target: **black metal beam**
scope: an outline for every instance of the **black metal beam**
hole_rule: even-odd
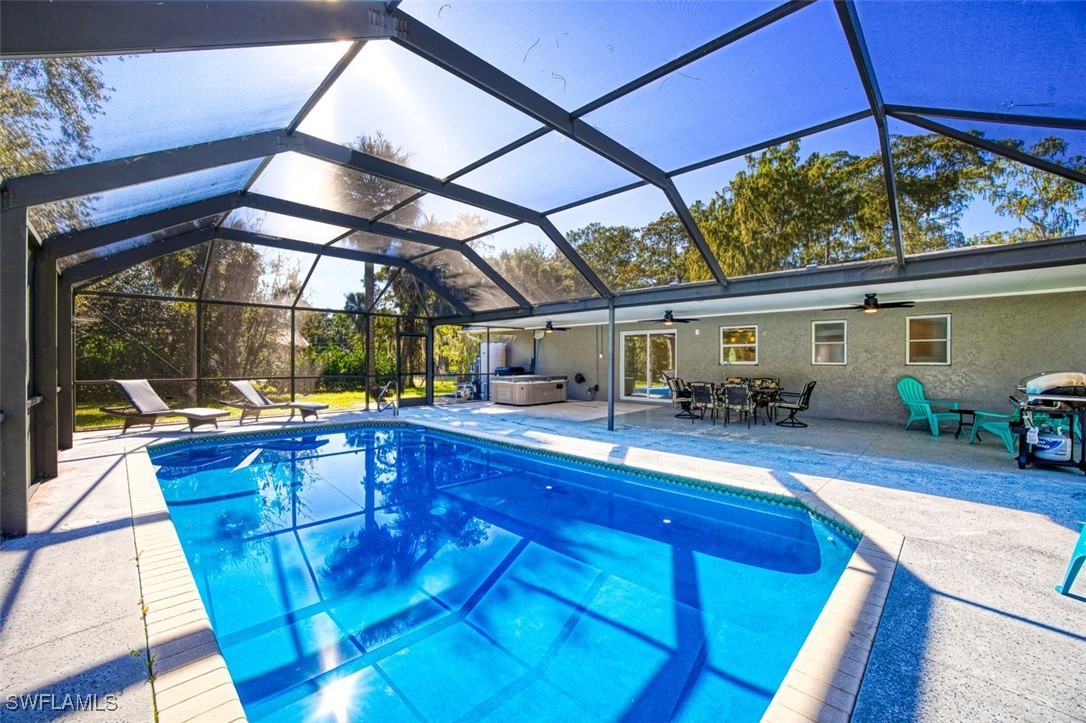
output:
[[[614,295],[594,270],[575,249],[547,217],[541,217],[539,225],[544,233],[551,241],[573,264],[599,296],[603,298],[609,298]]]
[[[259,194],[249,193],[241,196],[240,205],[254,209],[371,233],[414,242],[444,249],[461,250],[463,242],[450,238],[418,230],[404,228],[381,222],[374,222],[364,217]]]
[[[405,24],[406,32],[393,40],[423,58],[523,112],[534,119],[582,144],[629,171],[648,181],[658,183],[663,180],[663,171],[591,126],[570,116],[568,112],[559,106],[412,17],[399,11],[393,15]]]
[[[601,295],[608,296],[611,292],[584,260],[540,212],[455,184],[447,182],[409,168],[334,143],[296,132],[293,137],[304,142],[300,152],[330,163],[383,178],[521,221],[539,226],[554,240],[554,233],[562,240],[554,242],[574,266]]]
[[[531,308],[531,304],[505,277],[500,274],[480,255],[470,246],[463,244],[459,250],[462,255],[513,300],[516,305],[523,308]]]
[[[373,222],[364,218],[257,194],[247,194],[242,197],[242,203],[252,208],[335,225],[459,252],[468,257],[482,273],[509,295],[520,306],[531,306],[525,297],[510,284],[471,248],[461,241],[413,229],[407,229],[381,222]]]
[[[1086,119],[1079,118],[1047,117],[998,112],[969,111],[893,104],[885,105],[886,113],[895,114],[923,115],[928,117],[1010,124],[1076,130],[1086,130]]]
[[[53,236],[46,240],[43,245],[44,252],[58,258],[79,253],[181,224],[232,210],[239,206],[239,194],[226,194],[184,205],[135,217],[105,225]]]
[[[57,396],[57,415],[58,447],[62,450],[71,449],[74,444],[75,410],[74,377],[75,370],[74,347],[73,303],[72,284],[66,283],[61,279],[58,287],[57,298],[57,382],[59,389]]]
[[[414,188],[523,221],[535,223],[540,215],[538,211],[462,186],[444,181],[440,179],[376,156],[369,155],[342,145],[296,131],[293,137],[301,144],[296,150],[305,155],[352,170],[373,175]]]
[[[0,189],[4,207],[31,206],[93,194],[188,173],[250,160],[291,150],[292,141],[284,131],[270,131],[67,168],[61,170],[13,178],[5,181]]]
[[[31,431],[32,416],[27,405],[32,379],[30,364],[31,348],[29,282],[30,255],[26,208],[0,210],[0,333],[0,409],[4,414],[4,420],[0,427],[0,535],[24,536],[28,529],[28,506],[31,484],[34,478]]]
[[[216,231],[212,228],[202,228],[165,239],[149,243],[105,257],[95,259],[69,267],[62,272],[61,277],[62,285],[72,286],[111,274],[152,259],[212,240]]]
[[[52,237],[43,245],[43,253],[55,258],[66,256],[105,246],[120,240],[131,238],[243,206],[321,222],[463,252],[468,249],[471,259],[479,269],[520,305],[530,306],[529,302],[484,260],[462,242],[429,233],[396,227],[389,224],[371,222],[363,218],[256,194],[228,194],[98,227]],[[332,255],[347,249],[328,248],[323,250],[320,245],[299,241],[305,252]],[[369,261],[395,266],[402,260],[378,254],[367,254]],[[415,266],[426,284],[441,284],[435,280],[423,278],[429,273]],[[449,295],[447,299],[456,307],[471,311]],[[445,298],[447,292],[442,286],[434,290]],[[225,237],[226,229],[222,229],[219,237]]]
[[[41,399],[34,412],[32,422],[34,441],[34,467],[37,474],[45,478],[57,477],[58,471],[58,370],[57,366],[58,302],[58,280],[56,259],[46,256],[38,250],[33,253],[32,310],[32,389]]]
[[[934,132],[987,151],[1033,167],[1075,182],[1086,184],[1086,173],[1056,163],[1022,151],[1014,147],[985,138],[981,138],[966,132],[915,115],[892,113],[893,117],[926,130]]]
[[[726,275],[708,244],[681,194],[670,178],[665,178],[664,191],[683,225],[687,230],[693,243],[705,261],[711,274],[716,282],[724,286],[728,284]]]
[[[310,96],[285,129],[287,134],[292,134],[300,125],[306,117],[325,95],[331,87],[347,69],[361,51],[367,41],[361,40],[353,43],[351,47],[344,53],[314,92]],[[268,155],[253,172],[242,188],[242,192],[248,192],[261,176],[273,159],[273,155]]]
[[[270,3],[259,0],[236,0],[229,2],[208,2],[192,0],[148,1],[112,0],[68,0],[56,3],[33,0],[3,0],[3,22],[0,26],[0,59],[39,57],[120,54],[308,43],[392,37],[403,29],[383,2],[312,3],[295,0]]]
[[[393,39],[421,57],[450,72],[568,137],[622,168],[665,191],[675,212],[698,247],[718,283],[725,284],[726,279],[718,262],[709,250],[701,236],[680,194],[668,192],[668,180],[664,171],[633,151],[582,120],[573,117],[559,106],[408,15],[397,11],[394,16],[405,24],[406,32]]]
[[[319,253],[325,256],[401,267],[431,288],[455,308],[469,314],[471,310],[462,302],[450,293],[431,273],[404,259],[339,247],[323,247],[308,242],[238,230],[222,228],[217,230],[217,236],[222,239],[306,253]]]
[[[449,176],[447,180],[454,180],[471,172],[523,146],[548,134],[550,130],[547,126],[543,126],[511,142],[464,167]]]
[[[630,184],[596,194],[551,208],[544,212],[544,215],[549,216],[561,213],[565,211],[592,203],[650,185],[645,181],[637,181]]]
[[[868,109],[854,113],[821,123],[764,141],[679,168],[669,172],[669,176],[673,178],[686,173],[698,170],[766,149],[770,147],[782,144],[849,124],[872,116],[872,111]]]
[[[889,213],[896,257],[899,265],[904,265],[905,259],[900,216],[898,205],[892,153],[883,100],[853,0],[835,0],[835,6],[876,124],[879,137]]]
[[[1067,238],[990,247],[958,249],[910,256],[906,265],[901,267],[892,259],[856,262],[812,269],[801,269],[731,279],[728,289],[709,283],[622,292],[614,297],[615,307],[624,308],[725,298],[736,298],[815,290],[869,286],[873,284],[925,280],[1082,264],[1086,264],[1086,234]],[[607,311],[608,299],[586,299],[540,304],[530,312],[481,312],[465,317],[443,317],[434,319],[434,324],[474,324],[586,311]]]
[[[571,114],[574,118],[584,116],[628,94],[737,41],[815,2],[815,0],[790,0],[781,5],[668,62],[579,108]]]
[[[341,57],[299,110],[286,128],[286,133],[294,133],[308,115],[312,111],[360,53],[366,44],[366,40],[360,40],[353,43]]]

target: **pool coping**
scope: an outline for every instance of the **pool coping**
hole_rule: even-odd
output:
[[[376,420],[341,423],[314,423],[286,429],[232,431],[159,443],[125,450],[149,665],[153,668],[152,693],[158,721],[243,721],[247,720],[172,521],[148,453],[220,439],[258,438],[310,431],[331,432],[346,428],[392,426],[422,428],[590,465],[628,470],[661,480],[805,510],[842,533],[859,536],[857,547],[763,716],[763,721],[848,721],[854,707],[905,537],[862,515],[819,498],[816,494],[740,480],[700,470],[685,470],[680,477],[653,460],[622,462],[559,451],[550,446],[452,426],[428,420]],[[715,460],[703,460],[711,468]]]

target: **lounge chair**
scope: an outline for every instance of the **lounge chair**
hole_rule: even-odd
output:
[[[922,384],[914,378],[907,376],[898,381],[897,388],[902,401],[906,406],[910,414],[909,418],[905,425],[906,430],[913,422],[926,421],[933,436],[939,437],[939,423],[943,421],[956,421],[960,419],[960,415],[955,412],[936,412],[932,407],[939,406],[957,410],[959,406],[958,402],[947,400],[930,400],[925,397]]]
[[[123,435],[131,426],[146,424],[152,428],[160,416],[180,416],[186,418],[191,432],[200,425],[211,424],[217,428],[217,419],[228,415],[228,411],[216,409],[195,407],[180,409],[171,409],[162,400],[148,382],[148,380],[114,380],[129,403],[126,407],[101,407],[100,411],[124,418]]]
[[[243,424],[246,418],[251,416],[255,421],[259,421],[260,413],[267,410],[284,409],[290,409],[291,413],[288,421],[292,420],[295,413],[299,412],[302,416],[303,423],[310,415],[315,419],[319,418],[317,412],[328,408],[328,404],[308,402],[273,402],[255,388],[251,381],[243,380],[227,382],[241,395],[242,400],[223,402],[225,405],[242,410],[239,425]]]

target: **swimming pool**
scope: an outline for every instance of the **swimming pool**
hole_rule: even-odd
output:
[[[251,720],[388,720],[520,719],[757,720],[765,710],[855,548],[855,542],[797,507],[770,504],[597,465],[582,464],[420,428],[367,426],[294,435],[211,440],[156,448],[151,455],[168,507],[238,692]]]

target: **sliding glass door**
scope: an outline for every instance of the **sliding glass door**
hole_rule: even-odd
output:
[[[676,336],[674,330],[661,332],[622,332],[622,376],[623,382],[621,398],[625,399],[656,400],[666,401],[670,399],[670,393],[663,374],[675,375],[676,365]]]

